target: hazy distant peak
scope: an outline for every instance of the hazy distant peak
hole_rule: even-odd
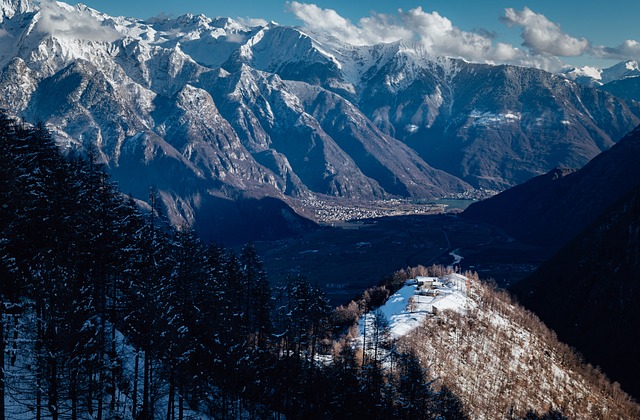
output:
[[[211,22],[211,26],[221,28],[226,30],[245,31],[249,29],[246,26],[238,22],[231,18],[225,17],[218,17]]]

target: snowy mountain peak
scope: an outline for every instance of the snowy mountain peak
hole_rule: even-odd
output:
[[[620,80],[631,77],[636,77],[640,76],[640,70],[639,66],[638,61],[632,60],[628,60],[619,63],[602,71],[603,77],[603,82],[606,83],[616,80]]]
[[[227,17],[219,17],[211,22],[211,26],[229,31],[239,32],[248,30],[247,27],[232,19]]]
[[[208,27],[212,23],[211,19],[202,14],[195,15],[188,13],[180,16],[176,19],[176,23],[180,24],[184,26],[188,26],[191,25],[199,27]]]
[[[628,60],[616,64],[610,67],[603,69],[587,66],[569,69],[564,71],[564,76],[571,80],[583,85],[592,86],[600,86],[608,83],[633,77],[640,77],[640,67],[638,61],[634,60]]]
[[[592,85],[600,84],[602,77],[602,70],[594,67],[588,66],[583,66],[569,69],[564,72],[564,75],[569,79],[576,82],[581,84]]]
[[[17,15],[29,12],[34,10],[34,4],[29,0],[0,0],[0,23],[6,19],[10,19]]]
[[[166,33],[167,37],[176,36],[182,37],[186,34],[199,34],[199,37],[207,33],[226,34],[246,32],[251,29],[230,18],[219,18],[211,19],[204,15],[185,14],[176,18],[158,17],[151,18],[145,21],[145,23],[152,26],[158,31]]]

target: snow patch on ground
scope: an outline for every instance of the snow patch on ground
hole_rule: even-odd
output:
[[[473,110],[469,115],[470,123],[471,126],[491,126],[507,124],[516,123],[521,120],[521,113],[508,111],[504,113],[500,113],[482,112],[477,110]]]
[[[391,337],[395,339],[404,336],[422,324],[426,317],[437,315],[438,311],[451,310],[464,314],[477,305],[468,296],[468,285],[471,286],[470,280],[464,276],[453,273],[437,279],[426,277],[408,280],[403,287],[390,297],[384,305],[379,309],[389,322],[390,332]],[[361,318],[359,327],[361,336],[364,332],[365,327],[371,332],[375,316],[371,313],[367,313]]]
[[[416,133],[419,129],[419,127],[417,125],[413,124],[409,124],[405,127],[405,131],[406,131],[411,134],[412,134]]]

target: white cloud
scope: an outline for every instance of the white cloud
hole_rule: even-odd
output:
[[[120,36],[117,31],[106,22],[98,17],[93,15],[90,9],[73,7],[63,3],[59,3],[51,0],[40,1],[40,9],[37,27],[41,32],[50,33],[56,36],[95,41],[104,41],[108,42],[116,39]]]
[[[337,38],[355,45],[369,45],[377,43],[398,41],[419,42],[434,54],[465,58],[471,61],[495,60],[502,61],[509,60],[522,53],[515,49],[504,44],[494,47],[492,37],[487,31],[467,32],[455,27],[451,21],[437,12],[427,13],[420,6],[405,12],[401,10],[395,15],[372,13],[370,17],[362,18],[355,24],[341,16],[334,10],[321,8],[314,4],[306,4],[293,1],[288,4],[289,9],[309,28],[331,34]]]
[[[370,45],[379,43],[410,39],[413,35],[410,30],[396,24],[387,15],[374,14],[370,17],[360,19],[359,25],[355,25],[350,21],[339,15],[334,9],[323,9],[314,4],[307,4],[294,1],[287,3],[288,9],[309,28],[326,33],[353,45]]]
[[[244,18],[240,17],[236,20],[241,24],[248,27],[260,27],[267,26],[269,22],[267,20],[260,18],[254,18],[246,17]]]
[[[595,57],[607,59],[626,60],[632,59],[633,60],[640,60],[640,42],[633,40],[625,40],[623,43],[616,47],[595,46],[591,52]]]
[[[508,25],[515,25],[523,27],[522,33],[523,45],[531,49],[535,52],[557,56],[563,56],[568,57],[579,56],[589,51],[590,45],[589,41],[584,38],[579,39],[571,36],[563,32],[558,24],[550,21],[543,15],[534,12],[530,9],[526,7],[521,11],[517,11],[512,8],[506,8],[504,16],[500,19]]]
[[[495,35],[485,30],[464,31],[455,26],[452,21],[436,12],[426,12],[419,7],[406,12],[398,11],[403,23],[412,30],[418,40],[434,54],[462,58],[468,61],[498,64],[512,64],[539,68],[550,71],[558,71],[563,67],[563,63],[556,57],[543,55],[523,50],[503,42],[494,42]]]
[[[396,17],[383,14],[372,14],[369,18],[360,18],[358,25],[363,41],[368,44],[384,42],[392,42],[402,40],[407,41],[411,41],[415,39],[415,34],[408,28],[403,25],[398,23]]]
[[[354,45],[369,45],[385,42],[402,41],[421,44],[434,54],[460,58],[474,62],[501,64],[512,64],[538,68],[554,72],[566,67],[561,57],[572,57],[588,55],[598,58],[623,59],[640,59],[640,42],[629,40],[616,47],[592,47],[588,39],[574,37],[562,31],[560,25],[526,7],[520,11],[510,8],[505,9],[505,15],[499,18],[505,24],[521,28],[522,48],[506,43],[496,41],[496,34],[481,28],[470,31],[465,31],[455,26],[451,20],[435,11],[428,12],[419,7],[405,11],[399,8],[397,14],[384,14],[374,13],[354,23],[338,14],[335,10],[321,8],[314,4],[309,4],[294,1],[287,3],[288,9],[310,29],[331,35],[341,40]]]
[[[421,44],[433,54],[461,58],[473,62],[506,63],[537,67],[549,70],[559,70],[562,66],[561,62],[551,57],[533,56],[526,51],[505,43],[494,43],[495,34],[481,29],[471,32],[462,30],[455,26],[452,21],[436,12],[425,12],[420,6],[405,12],[401,9],[394,15],[372,13],[370,17],[362,18],[355,24],[341,16],[334,10],[321,8],[314,4],[299,3],[294,1],[287,4],[290,11],[310,29],[329,34],[339,39],[354,45],[369,45],[385,42],[402,41]]]
[[[404,24],[415,33],[420,43],[436,54],[463,58],[472,61],[479,61],[494,60],[501,61],[512,60],[520,54],[518,50],[506,44],[500,44],[499,50],[494,47],[492,37],[488,36],[486,31],[482,31],[483,33],[463,31],[453,25],[452,21],[436,12],[424,12],[420,6],[405,12],[400,9],[399,14]]]

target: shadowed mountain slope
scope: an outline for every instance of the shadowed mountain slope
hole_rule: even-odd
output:
[[[502,228],[508,233],[522,241],[547,246],[551,249],[557,249],[592,223],[610,206],[634,188],[640,184],[640,128],[639,126],[609,150],[599,155],[578,171],[557,169],[529,181],[486,200],[471,205],[462,215],[470,219],[481,220]]]

